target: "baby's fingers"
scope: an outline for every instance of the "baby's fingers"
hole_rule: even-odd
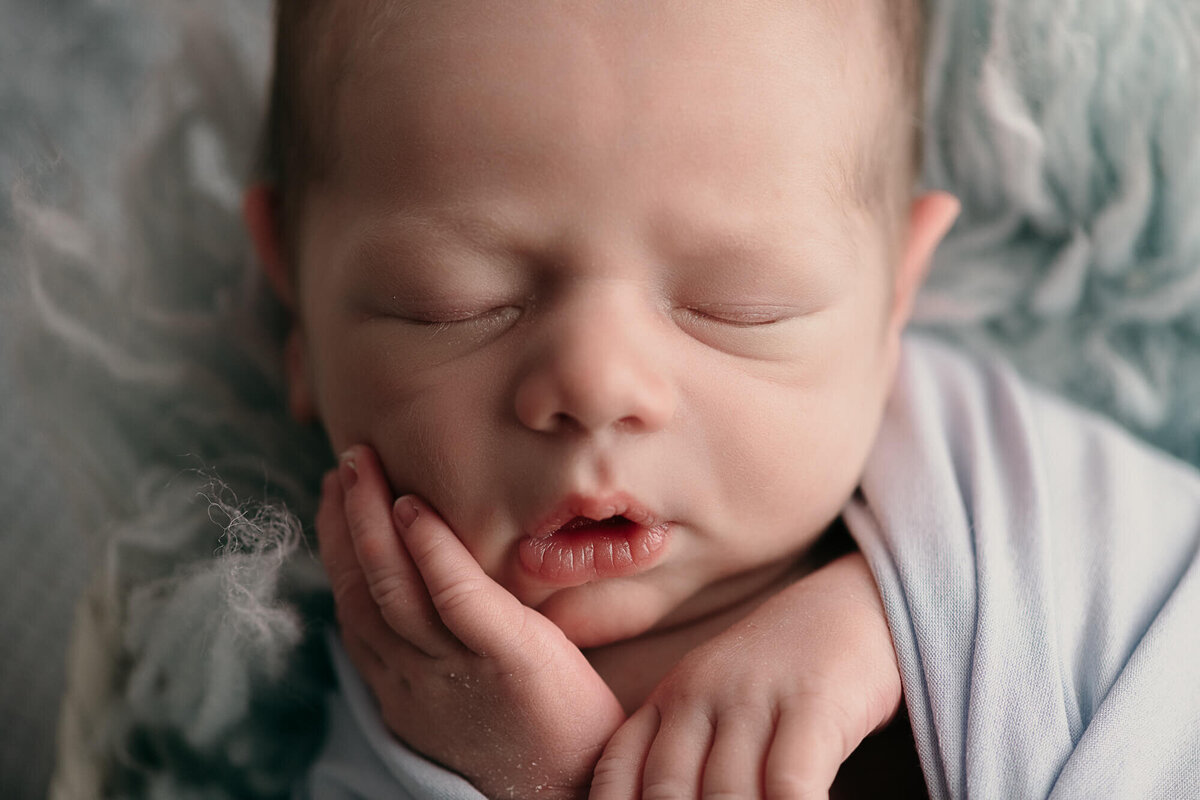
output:
[[[648,703],[634,713],[612,736],[595,768],[588,800],[629,800],[640,796],[646,756],[658,732],[661,719],[658,709]]]
[[[394,634],[387,625],[371,597],[357,559],[345,520],[344,495],[336,471],[330,471],[323,480],[321,502],[316,519],[320,555],[330,582],[339,621],[343,631],[353,631],[355,635],[373,643],[376,653],[383,649],[380,644]]]
[[[436,611],[450,632],[470,650],[482,656],[512,653],[521,650],[525,624],[530,612],[510,593],[487,575],[459,539],[430,507],[413,496],[403,496],[394,505],[394,516],[406,547],[422,577]]]
[[[374,452],[369,447],[357,446],[347,451],[341,459],[338,472],[344,492],[344,513],[357,562],[371,596],[387,624],[398,635],[429,655],[435,656],[446,652],[454,646],[452,638],[441,624],[419,574],[398,536],[391,516],[391,493]]]
[[[647,754],[642,776],[641,797],[651,800],[664,800],[668,798],[693,798],[699,796],[705,764],[713,742],[714,731],[711,710],[697,697],[695,702],[675,703],[661,710],[662,720],[655,738]]]
[[[705,762],[713,741],[713,726],[708,712],[697,702],[661,708],[651,701],[638,710],[612,737],[595,771],[591,797],[606,800],[637,798],[648,800],[689,799],[699,797]]]
[[[780,717],[767,759],[764,779],[767,798],[794,798],[798,800],[825,800],[841,765],[860,742],[848,740],[846,733],[846,713],[837,705],[815,697],[794,701],[785,707]]]
[[[712,747],[704,766],[702,798],[750,798],[763,796],[764,763],[776,722],[770,708],[765,704],[761,706],[736,706],[718,714]],[[794,796],[786,793],[774,793],[769,791],[764,794],[768,800],[780,800]]]

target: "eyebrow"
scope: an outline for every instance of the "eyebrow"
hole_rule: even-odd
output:
[[[511,224],[483,216],[463,215],[450,224],[441,215],[401,211],[389,215],[358,240],[351,250],[350,263],[368,268],[395,257],[401,253],[431,261],[436,260],[436,256],[452,248],[493,256],[506,252],[522,239]]]
[[[399,256],[435,263],[450,250],[485,256],[491,261],[550,254],[540,251],[555,244],[556,238],[521,225],[512,213],[479,214],[474,207],[441,206],[429,211],[399,211],[387,216],[352,247],[350,262],[357,269],[373,272]],[[655,255],[667,261],[682,260],[694,263],[753,263],[778,266],[826,261],[834,257],[853,261],[859,251],[854,236],[831,236],[808,224],[812,234],[804,236],[798,244],[782,242],[791,238],[781,235],[786,228],[725,219],[718,222],[701,217],[694,219],[672,215],[663,220],[665,227],[652,235],[649,243]]]
[[[853,260],[858,252],[856,238],[848,235],[833,236],[823,232],[821,228],[800,220],[789,222],[785,220],[765,225],[751,221],[739,224],[725,219],[721,225],[696,225],[674,218],[670,223],[670,232],[656,244],[674,257],[701,262],[746,262],[766,265],[777,264],[814,263],[837,257]],[[836,224],[842,224],[842,214],[831,220]],[[794,234],[796,228],[804,229],[798,238]]]

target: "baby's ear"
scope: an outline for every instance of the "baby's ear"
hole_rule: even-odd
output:
[[[893,294],[892,327],[897,334],[909,320],[917,292],[924,281],[936,249],[955,222],[961,209],[961,204],[957,198],[947,192],[930,192],[916,198],[911,205],[908,234],[897,269]]]
[[[278,217],[277,193],[265,183],[256,183],[247,189],[243,203],[243,213],[245,224],[250,234],[257,257],[276,295],[294,316],[298,313],[293,273],[284,255]],[[288,386],[288,403],[290,412],[296,420],[305,423],[319,420],[308,364],[307,346],[303,326],[294,318],[292,328],[288,334],[284,350],[284,365]]]
[[[295,298],[293,275],[285,257],[279,221],[279,209],[278,196],[273,187],[262,182],[253,184],[246,190],[243,200],[243,219],[252,240],[256,255],[273,289],[280,300],[288,308],[294,310]]]

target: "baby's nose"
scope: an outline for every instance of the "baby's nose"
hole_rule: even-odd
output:
[[[677,402],[676,392],[665,366],[661,343],[653,342],[652,321],[630,312],[631,305],[616,298],[592,297],[588,302],[571,304],[559,310],[548,320],[515,393],[516,415],[527,428],[541,432],[596,432],[611,428],[642,434],[664,428],[673,417]]]

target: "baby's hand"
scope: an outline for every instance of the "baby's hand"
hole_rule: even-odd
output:
[[[614,695],[580,652],[554,625],[489,578],[453,533],[428,505],[407,496],[392,506],[391,495],[373,450],[356,446],[344,457],[338,475],[326,476],[317,524],[322,556],[331,581],[343,642],[352,660],[376,696],[389,729],[412,748],[459,773],[488,797],[577,797],[585,795],[593,769],[607,741],[626,718]]]
[[[901,687],[898,667],[879,596],[863,557],[857,553],[842,558],[785,589],[730,629],[689,653],[658,686],[645,703],[614,735],[596,769],[590,797],[596,800],[628,800],[632,798],[826,798],[839,767],[865,737],[891,719],[900,707]]]

